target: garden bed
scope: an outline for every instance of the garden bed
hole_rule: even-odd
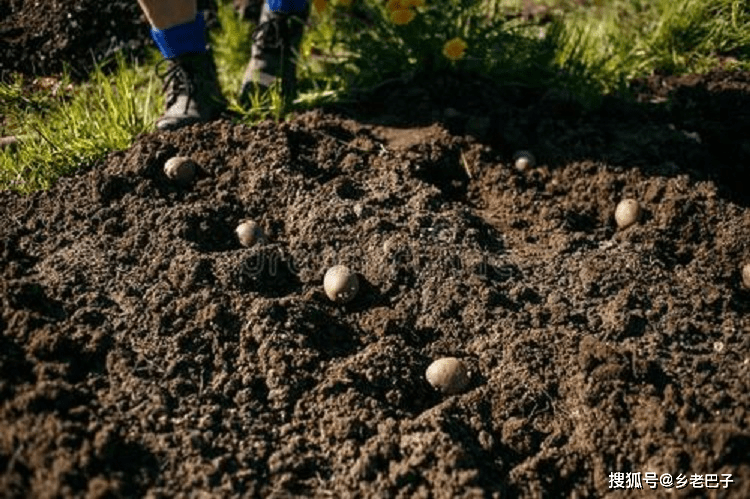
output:
[[[637,99],[605,97],[599,106],[586,106],[561,90],[487,86],[481,80],[440,74],[424,81],[386,86],[358,104],[306,112],[285,123],[266,121],[254,127],[221,121],[142,136],[129,148],[41,193],[0,193],[0,488],[8,497],[207,496],[318,497],[615,497],[611,473],[683,474],[689,481],[680,494],[704,494],[689,482],[692,474],[731,475],[732,483],[715,491],[717,497],[750,497],[750,386],[750,291],[742,287],[739,266],[750,261],[750,74],[717,71],[704,76],[655,77],[632,84]],[[443,355],[462,358],[472,373],[469,387],[462,394],[442,396],[425,381],[426,366]],[[360,294],[346,305],[331,304],[321,286],[326,268],[343,262],[360,273]],[[192,185],[176,186],[163,175],[164,161],[177,154],[190,156],[201,167]],[[612,220],[615,206],[624,196],[638,199],[645,211],[638,225],[619,231]],[[234,227],[246,217],[259,221],[269,240],[246,249],[235,239]],[[535,154],[538,164],[522,171],[515,168],[512,155],[523,148]]]

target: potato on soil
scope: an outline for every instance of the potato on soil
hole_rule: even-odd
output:
[[[748,289],[750,289],[750,263],[745,263],[743,267],[741,272],[742,274],[742,282],[744,287]]]
[[[246,220],[239,224],[236,229],[236,234],[241,245],[245,247],[250,247],[258,243],[262,243],[265,239],[265,235],[260,225],[256,222],[252,220]]]
[[[467,387],[470,381],[468,372],[465,365],[461,360],[454,357],[445,357],[435,361],[426,369],[426,379],[433,387],[446,394],[456,394],[464,391]]]
[[[184,185],[190,183],[193,179],[197,169],[194,161],[188,157],[182,156],[175,156],[166,161],[164,167],[164,171],[166,176],[177,183]]]
[[[641,208],[637,200],[628,198],[620,201],[617,206],[614,215],[617,226],[621,229],[627,228],[639,221],[641,214]]]
[[[528,151],[523,150],[517,152],[514,156],[514,164],[516,169],[520,171],[524,171],[535,166],[535,159],[532,153]]]
[[[344,265],[337,265],[328,269],[325,275],[323,284],[325,292],[329,299],[337,303],[345,303],[351,301],[356,295],[359,289],[359,281],[357,275]]]

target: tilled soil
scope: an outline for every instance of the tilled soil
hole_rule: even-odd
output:
[[[0,0],[0,81],[9,81],[15,72],[31,76],[46,76],[62,72],[66,63],[75,78],[85,76],[95,63],[113,55],[118,49],[137,55],[150,40],[148,24],[143,16],[136,0],[123,0],[108,2],[96,0],[38,0],[34,1],[12,0]]]
[[[748,163],[750,155],[750,76],[718,72],[704,77],[652,79],[638,83],[641,104],[611,98],[592,111],[559,91],[508,90],[493,100],[469,83],[442,77],[425,84],[393,89],[354,110],[312,111],[281,125],[270,121],[251,127],[219,122],[141,136],[130,150],[112,154],[103,164],[29,197],[0,193],[0,290],[0,490],[6,497],[225,497],[621,497],[610,486],[610,473],[731,474],[733,484],[713,491],[686,486],[678,496],[750,497],[750,318],[750,292],[741,286],[740,263],[750,261]],[[472,381],[465,392],[446,397],[425,381],[426,366],[441,356],[458,356],[469,366]],[[360,293],[349,305],[331,304],[321,287],[324,270],[336,263],[348,264],[361,275]],[[178,154],[189,156],[201,166],[194,183],[175,186],[161,172],[166,159]],[[619,231],[613,223],[614,206],[623,196],[639,199],[645,211],[638,225]],[[250,218],[265,227],[267,242],[243,249],[233,234],[238,222]],[[519,172],[511,159],[519,147],[537,153],[538,166]],[[655,498],[673,492],[660,485]]]
[[[0,81],[10,81],[16,72],[31,77],[57,75],[67,68],[73,78],[85,78],[95,64],[109,61],[118,52],[127,56],[136,57],[142,55],[145,47],[151,45],[150,27],[136,0],[36,0],[32,1],[16,0],[0,0]],[[210,26],[214,21],[216,5],[215,0],[199,0],[197,6],[207,14]]]

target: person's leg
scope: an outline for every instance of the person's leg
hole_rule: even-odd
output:
[[[156,0],[138,0],[142,10],[152,27],[159,30],[164,30],[177,25],[188,23],[194,21],[197,15],[197,0],[170,0],[166,1]]]
[[[246,20],[256,22],[260,16],[260,13],[265,0],[233,0],[234,9],[240,18]]]
[[[215,65],[207,45],[205,22],[202,14],[197,12],[197,0],[138,0],[140,5],[151,25],[151,35],[169,66],[163,75],[166,106],[165,113],[158,119],[156,124],[158,129],[172,129],[201,121],[206,121],[217,116],[225,106],[225,102],[220,93]]]
[[[307,0],[266,0],[266,3],[270,10],[276,12],[297,13],[301,13],[307,10]]]
[[[253,36],[252,55],[244,75],[240,95],[240,101],[247,103],[250,94],[257,89],[266,90],[281,79],[281,90],[284,98],[291,98],[296,90],[296,63],[305,23],[309,14],[309,6],[307,0],[265,0],[258,25]]]

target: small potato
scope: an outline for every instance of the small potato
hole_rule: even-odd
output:
[[[464,364],[461,360],[454,357],[445,357],[435,361],[426,369],[426,379],[433,387],[446,394],[456,394],[465,390],[470,382],[469,375]]]
[[[325,275],[323,284],[325,292],[329,299],[337,303],[345,303],[351,301],[356,295],[359,290],[359,281],[357,275],[344,265],[337,265],[328,269]]]
[[[533,154],[528,151],[523,150],[517,152],[514,156],[514,160],[515,168],[520,171],[525,171],[529,169],[534,167],[536,163]]]
[[[166,161],[164,168],[165,175],[170,179],[181,185],[186,185],[192,181],[196,172],[196,164],[189,157],[181,156],[175,156]]]
[[[742,268],[742,282],[745,288],[750,289],[750,263],[746,263]]]
[[[637,200],[633,199],[622,199],[616,208],[614,217],[617,225],[620,229],[626,228],[638,222],[641,215],[641,209]]]
[[[236,233],[240,244],[245,247],[250,247],[265,240],[265,235],[260,225],[252,220],[246,220],[237,226]]]

